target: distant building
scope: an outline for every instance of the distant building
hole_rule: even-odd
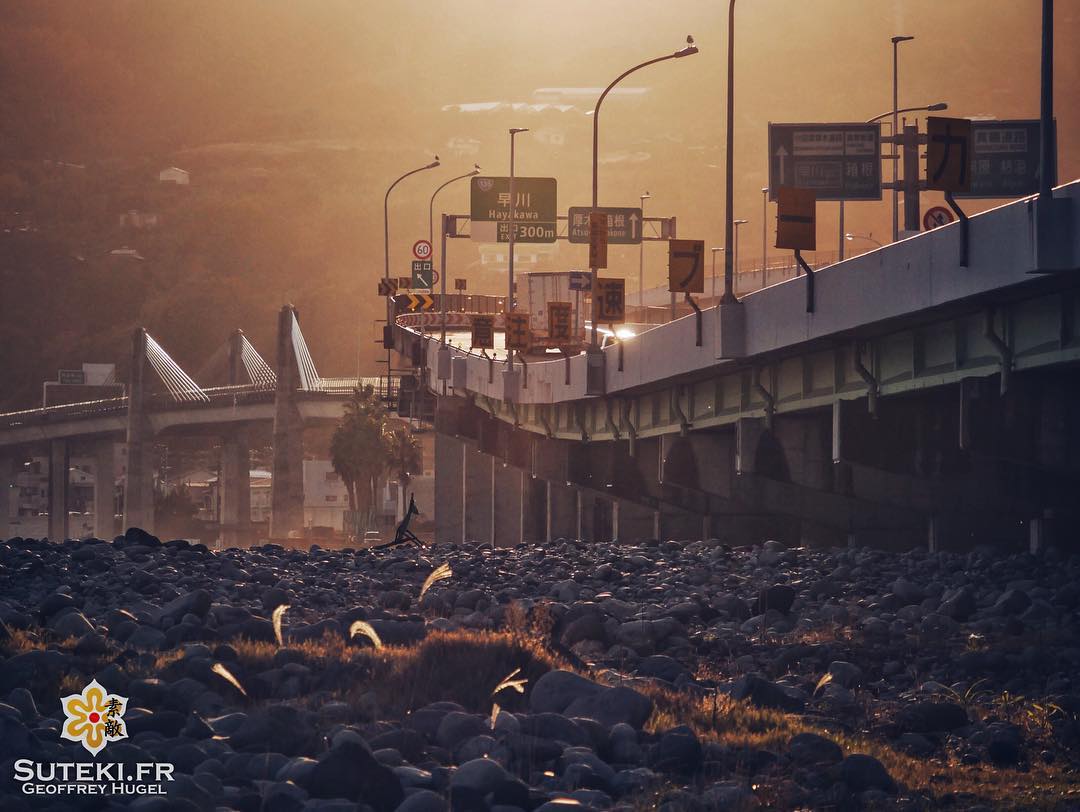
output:
[[[116,257],[122,259],[127,259],[141,261],[146,258],[136,249],[125,245],[114,249],[108,252],[109,256]]]
[[[145,229],[156,228],[159,224],[159,214],[152,212],[146,212],[133,209],[119,215],[119,220],[121,227],[126,227],[140,230]]]
[[[190,184],[190,172],[176,167],[169,167],[160,171],[158,175],[159,182],[164,183],[171,183],[185,186]]]

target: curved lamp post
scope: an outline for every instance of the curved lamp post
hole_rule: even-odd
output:
[[[409,171],[397,178],[388,188],[384,197],[384,279],[388,281],[390,276],[389,271],[389,238],[388,201],[391,191],[404,179],[419,172],[436,168],[441,164],[436,154],[435,160],[428,164]],[[387,297],[387,313],[386,328],[391,329],[393,322],[393,304],[392,297]],[[387,383],[386,396],[389,397],[391,384],[390,349],[387,349]]]
[[[592,182],[592,209],[596,209],[598,205],[598,128],[599,110],[604,100],[609,93],[619,82],[632,73],[651,65],[667,60],[680,58],[698,53],[698,48],[694,45],[692,36],[687,36],[687,46],[675,52],[646,61],[627,70],[621,74],[607,86],[601,94],[592,112],[593,118]],[[597,325],[593,323],[592,328],[592,334],[590,352],[594,353],[599,352]],[[591,268],[592,286],[594,292],[596,288],[597,268]]]
[[[879,247],[883,247],[883,243],[872,237],[872,232],[866,235],[856,234],[848,232],[844,236],[844,240],[851,241],[858,239],[866,240],[872,242]]]
[[[440,255],[442,263],[440,273],[440,308],[442,316],[441,321],[441,344],[445,345],[446,341],[447,307],[446,278],[446,230],[442,228]],[[467,173],[451,178],[436,188],[430,199],[429,206],[429,241],[434,247],[433,236],[433,211],[435,198],[442,189],[455,182],[463,179],[478,175],[481,171],[479,165],[474,163],[474,169]]]

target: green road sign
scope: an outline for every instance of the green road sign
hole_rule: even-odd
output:
[[[779,187],[813,190],[817,200],[881,200],[881,175],[880,128],[878,124],[851,123],[794,124],[768,123],[769,199],[776,201]]]
[[[607,214],[607,244],[639,244],[642,240],[642,212],[641,208],[625,207],[598,207],[595,211]],[[568,225],[567,236],[570,243],[589,244],[589,214],[594,210],[590,207],[570,207],[568,215]]]
[[[552,243],[556,241],[557,229],[556,179],[550,178],[514,177],[514,206],[515,242],[532,243]],[[510,177],[478,177],[471,180],[471,238],[483,242],[509,242],[511,218]]]
[[[999,198],[1022,197],[1039,191],[1040,124],[1039,120],[972,120],[972,148],[969,153],[971,182],[969,191],[956,193],[956,198]],[[1056,143],[1056,121],[1054,131]]]
[[[412,273],[411,286],[414,289],[429,289],[433,287],[434,281],[434,272],[432,260],[414,260],[411,264]]]

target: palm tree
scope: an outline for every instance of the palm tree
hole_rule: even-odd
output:
[[[386,466],[386,446],[384,438],[387,420],[383,406],[375,394],[372,385],[355,390],[345,407],[345,414],[332,435],[330,446],[331,461],[334,469],[341,478],[348,492],[350,510],[357,512],[365,527],[370,527],[374,502],[375,481]]]
[[[384,435],[388,475],[394,477],[399,485],[399,515],[403,515],[406,503],[406,492],[412,475],[423,471],[422,449],[419,441],[408,426],[402,423],[388,423]]]

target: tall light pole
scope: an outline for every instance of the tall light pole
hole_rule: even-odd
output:
[[[761,288],[767,287],[767,207],[768,187],[762,187],[761,191],[763,196],[762,236],[762,261]]]
[[[649,60],[626,70],[608,85],[601,94],[592,112],[593,120],[592,181],[592,209],[598,208],[598,124],[600,108],[608,93],[624,78],[634,72],[648,66],[667,60],[680,58],[698,53],[698,48],[694,46],[692,36],[688,36],[686,47],[667,55]],[[599,353],[599,347],[597,325],[593,322],[592,327],[592,335],[589,353]],[[591,287],[595,297],[597,274],[597,268],[591,268]]]
[[[441,342],[444,346],[446,342],[447,322],[446,264],[446,230],[445,225],[441,229],[440,262],[441,260],[440,279]],[[431,197],[429,204],[429,241],[434,247],[433,236],[433,212],[435,199],[439,192],[450,184],[463,179],[480,174],[480,167],[474,163],[474,169],[467,173],[451,178],[436,188]]]
[[[716,294],[716,253],[725,249],[722,247],[711,247],[712,257],[712,268],[711,275],[712,273],[711,286],[711,297],[715,298]]]
[[[514,252],[516,221],[515,177],[515,136],[520,133],[529,132],[528,128],[510,128],[510,174],[509,178],[510,212],[508,251],[508,290],[505,310],[508,315],[514,311]],[[507,361],[508,367],[513,368],[513,353],[507,346]],[[509,318],[504,328],[504,335],[508,337],[509,329]]]
[[[892,126],[894,137],[899,131],[898,112],[898,45],[902,42],[914,40],[914,36],[892,36],[891,41],[893,48],[893,89],[892,112]],[[892,164],[892,179],[893,183],[892,196],[893,205],[892,218],[892,239],[895,243],[899,238],[898,205],[899,198],[898,177],[898,161],[899,157],[898,150],[894,149]]]
[[[646,191],[639,196],[642,220],[641,224],[642,232],[642,239],[639,245],[639,308],[644,307],[643,294],[644,296],[644,241],[643,237],[644,229],[644,217],[645,201],[651,198],[650,192]]]
[[[384,280],[389,280],[389,236],[388,201],[391,191],[404,179],[419,172],[436,168],[441,164],[436,154],[435,160],[428,164],[409,171],[397,178],[388,188],[384,197]],[[388,331],[393,328],[393,300],[388,295],[386,310],[386,327]],[[386,397],[390,396],[391,376],[390,360],[391,356],[391,350],[387,348],[387,380]]]
[[[736,274],[738,270],[738,227],[749,222],[745,219],[733,220],[734,232],[734,255],[733,262]]]
[[[730,0],[728,19],[728,53],[727,76],[726,166],[725,211],[725,246],[733,245],[734,220],[733,209],[733,182],[734,98],[734,20],[735,0]],[[731,304],[737,302],[734,292],[734,278],[733,255],[732,251],[726,251],[725,257],[724,292],[720,303]]]

